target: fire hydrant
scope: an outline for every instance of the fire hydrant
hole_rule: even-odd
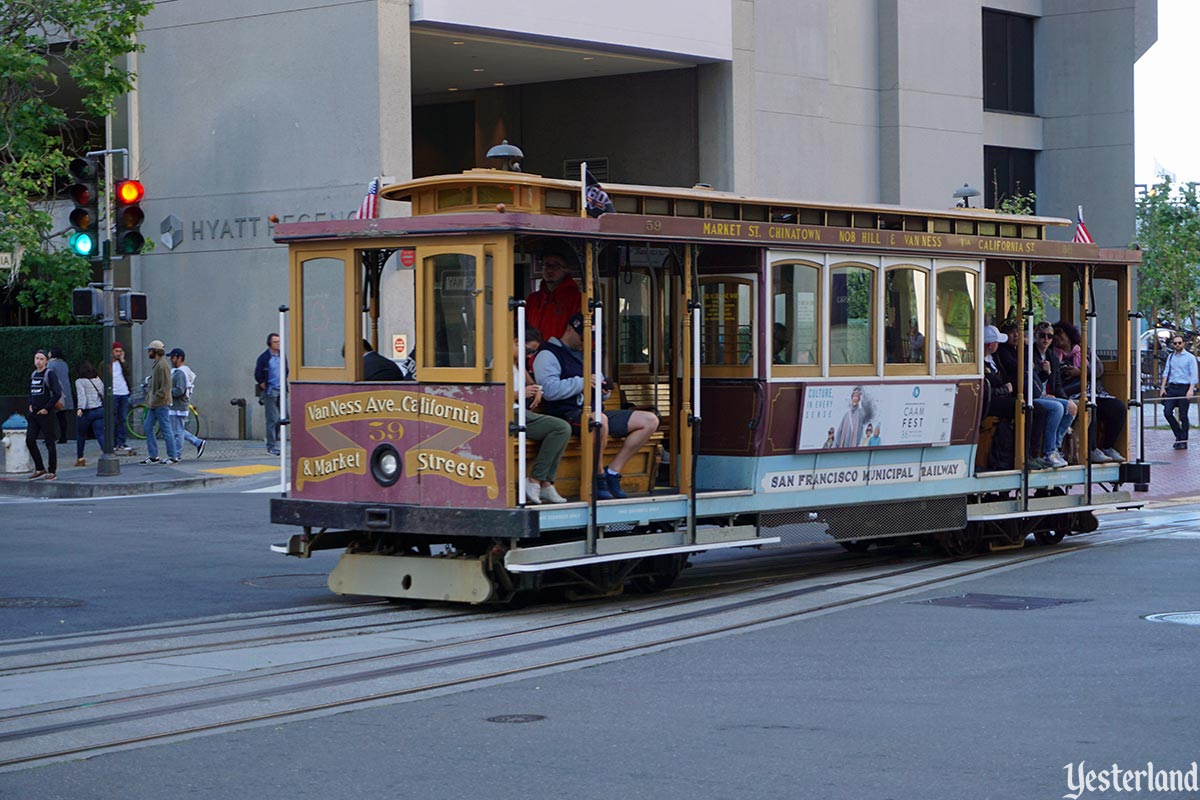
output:
[[[11,474],[27,473],[33,471],[33,465],[26,443],[27,420],[21,415],[14,413],[0,428],[3,432],[4,464],[4,472]]]

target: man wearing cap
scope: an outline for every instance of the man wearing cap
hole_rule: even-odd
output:
[[[177,442],[177,452],[181,453],[184,440],[197,448],[196,458],[202,457],[206,446],[206,441],[194,435],[185,428],[186,419],[190,411],[190,405],[195,383],[196,375],[185,363],[186,353],[181,348],[175,347],[167,355],[172,366],[172,402],[170,414],[173,429]],[[177,395],[176,391],[182,375],[183,395]]]
[[[570,317],[561,339],[551,336],[542,345],[534,359],[533,366],[536,383],[542,387],[541,413],[560,417],[575,425],[581,422],[585,389],[594,385],[595,377],[585,380],[583,369],[583,315],[577,312]],[[653,412],[626,409],[601,413],[601,437],[600,448],[603,453],[609,435],[624,439],[621,449],[597,479],[597,498],[602,500],[627,497],[620,486],[621,470],[632,455],[638,451],[658,428],[659,419]],[[603,384],[604,378],[597,369],[598,378]]]
[[[527,325],[536,328],[546,337],[563,337],[568,320],[582,309],[581,291],[570,273],[570,268],[577,260],[571,248],[564,242],[552,241],[543,251],[540,257],[543,281],[540,288],[526,297],[526,315]]]
[[[127,433],[126,420],[130,405],[130,391],[125,371],[125,351],[122,343],[118,341],[113,343],[110,365],[110,381],[112,388],[114,423],[114,453],[132,453],[132,449],[127,446]]]
[[[140,464],[175,464],[181,459],[177,440],[172,430],[169,413],[172,401],[172,380],[171,371],[165,359],[164,343],[160,340],[153,340],[147,347],[147,353],[153,364],[147,396],[147,403],[149,410],[145,423],[147,457]],[[166,444],[168,458],[161,461],[158,456],[157,436],[160,432]]]

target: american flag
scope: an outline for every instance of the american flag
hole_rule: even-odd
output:
[[[605,213],[615,212],[615,208],[609,196],[587,168],[587,164],[583,161],[581,168],[584,187],[584,195],[587,214],[592,217],[597,217]]]
[[[1077,225],[1073,240],[1074,243],[1094,243],[1092,238],[1089,233],[1084,222],[1082,210],[1082,206],[1078,206],[1077,217]]]
[[[369,184],[368,189],[356,214],[355,219],[374,219],[377,215],[377,205],[379,185],[379,179],[375,178]]]

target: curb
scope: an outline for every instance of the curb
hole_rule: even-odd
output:
[[[201,488],[240,480],[238,476],[207,475],[199,476],[116,483],[85,483],[59,480],[51,481],[40,480],[31,481],[26,478],[0,478],[0,496],[59,499],[126,496],[159,492]]]

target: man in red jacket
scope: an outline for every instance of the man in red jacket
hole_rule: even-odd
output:
[[[578,261],[568,244],[553,241],[543,252],[540,258],[543,280],[540,288],[526,298],[527,325],[538,329],[545,338],[562,336],[571,317],[582,310],[581,290],[571,275],[571,265]]]

